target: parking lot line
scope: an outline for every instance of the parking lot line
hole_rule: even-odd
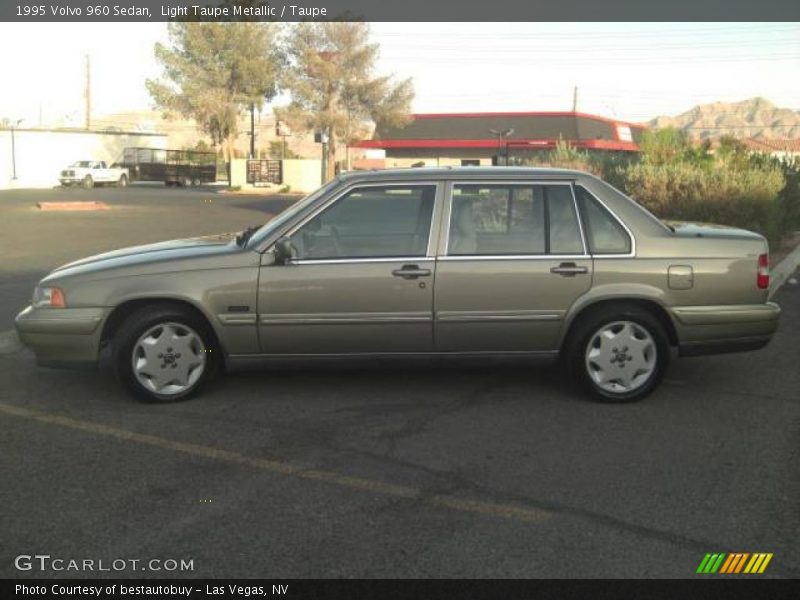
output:
[[[550,512],[537,508],[515,505],[490,503],[448,495],[426,494],[422,489],[411,486],[393,484],[380,481],[309,468],[285,462],[250,456],[214,447],[176,441],[161,437],[132,431],[102,424],[0,403],[0,413],[37,422],[81,431],[216,461],[245,466],[301,479],[327,483],[364,492],[412,500],[429,506],[488,516],[507,518],[527,522],[539,522],[551,516]]]

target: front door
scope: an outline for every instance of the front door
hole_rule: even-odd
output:
[[[450,187],[445,234],[440,244],[440,255],[437,267],[435,301],[435,337],[437,350],[447,352],[550,352],[556,349],[559,331],[568,308],[575,299],[590,289],[592,277],[592,259],[587,253],[570,183],[551,183],[487,184],[457,183]]]
[[[430,235],[438,186],[433,183],[358,185],[346,191],[300,225],[288,232],[297,257],[286,265],[275,264],[271,252],[265,252],[260,274],[258,303],[260,344],[264,354],[324,354],[424,352],[433,350],[432,304],[435,263]]]

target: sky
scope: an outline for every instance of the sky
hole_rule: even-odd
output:
[[[372,38],[382,48],[375,74],[394,74],[398,79],[412,77],[416,91],[413,112],[451,112],[571,110],[575,85],[578,89],[579,111],[638,122],[660,115],[676,115],[700,103],[716,101],[733,102],[760,95],[782,107],[800,110],[800,23],[372,23]],[[83,124],[84,55],[91,55],[92,79],[92,112],[98,120],[103,115],[153,107],[143,82],[161,73],[153,55],[153,43],[166,40],[166,23],[0,23],[0,75],[0,118],[24,119],[22,126],[70,122]],[[286,97],[277,97],[274,104],[286,103]]]

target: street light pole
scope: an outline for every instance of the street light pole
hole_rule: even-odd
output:
[[[513,128],[509,128],[501,130],[490,129],[489,133],[498,137],[498,155],[497,160],[499,166],[500,164],[503,146],[503,140],[515,132]],[[508,152],[508,147],[506,143],[505,148],[506,152],[505,153],[504,162],[505,166],[508,166],[509,159]]]

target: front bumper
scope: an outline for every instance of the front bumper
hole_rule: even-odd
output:
[[[35,353],[39,365],[46,366],[82,367],[96,364],[98,359],[103,324],[111,309],[103,308],[36,308],[29,306],[16,317],[15,322],[18,336],[22,343]]]
[[[768,302],[763,304],[751,305],[695,306],[674,307],[670,309],[678,338],[680,355],[686,356],[755,350],[767,345],[778,327],[780,308],[776,303]]]

